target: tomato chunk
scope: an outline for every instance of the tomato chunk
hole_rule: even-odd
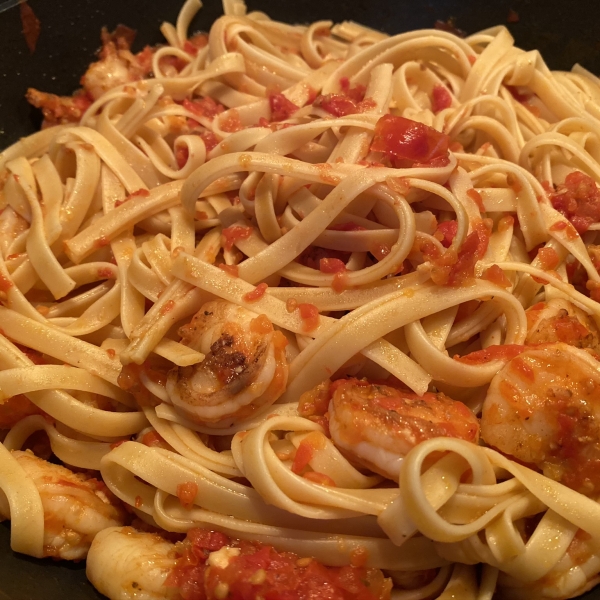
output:
[[[371,151],[381,152],[388,156],[395,166],[400,166],[402,161],[410,161],[423,164],[431,163],[435,161],[445,160],[447,165],[450,137],[421,123],[402,117],[390,115],[385,115],[377,122],[373,141],[371,145]]]

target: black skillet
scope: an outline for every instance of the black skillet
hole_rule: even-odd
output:
[[[177,0],[166,2],[144,0],[30,0],[31,7],[41,22],[41,32],[35,53],[30,54],[23,35],[19,9],[12,0],[0,0],[0,149],[35,131],[40,123],[40,115],[25,102],[24,95],[28,86],[59,94],[68,94],[78,87],[79,80],[99,45],[99,33],[102,25],[112,29],[119,23],[138,29],[135,49],[162,42],[159,27],[163,20],[175,21],[180,4]],[[452,19],[457,27],[469,33],[498,24],[507,24],[518,46],[528,49],[538,48],[552,69],[569,69],[575,61],[600,75],[600,45],[597,25],[600,9],[594,0],[487,0],[422,0],[418,2],[403,0],[248,0],[250,9],[262,10],[273,18],[293,23],[329,19],[334,21],[354,20],[389,33],[432,27],[436,21]],[[47,560],[39,561],[9,551],[9,528],[5,522],[0,527],[0,600],[84,600],[101,598],[85,579],[84,565]],[[206,30],[221,13],[220,0],[205,0],[205,5],[194,24],[195,29]],[[599,590],[585,595],[586,600],[600,600]]]

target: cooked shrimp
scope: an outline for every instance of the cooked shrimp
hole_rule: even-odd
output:
[[[106,528],[124,524],[125,511],[118,505],[102,482],[72,472],[63,466],[52,464],[35,456],[30,452],[14,451],[13,454],[21,466],[33,480],[40,494],[44,513],[44,555],[67,560],[80,560],[85,558],[91,543],[97,533]]]
[[[6,399],[0,402],[0,429],[10,428],[22,419],[28,416],[41,413],[40,409],[25,396],[20,394]]]
[[[597,494],[600,490],[600,365],[588,352],[563,343],[528,349],[507,363],[492,380],[484,402],[481,423],[482,438],[490,445],[520,461],[536,467],[549,477],[585,494]]]
[[[150,58],[152,52],[147,49],[134,56],[129,50],[132,37],[118,28],[114,34],[108,34],[104,29],[103,34],[103,44],[100,54],[100,60],[91,64],[81,80],[81,84],[87,94],[95,100],[108,90],[123,84],[129,83],[139,80],[151,71]]]
[[[97,590],[112,600],[138,600],[165,599],[179,596],[175,588],[165,586],[165,581],[177,563],[177,554],[174,545],[157,534],[139,532],[131,527],[111,527],[100,532],[94,539],[87,558],[86,571],[87,577]]]
[[[175,544],[166,541],[156,534],[138,532],[129,527],[109,529],[100,533],[92,544],[87,563],[87,575],[94,586],[112,600],[143,600],[177,598],[202,598],[208,600],[219,600],[225,598],[279,598],[304,599],[321,597],[328,598],[354,598],[358,600],[389,600],[391,583],[379,569],[353,566],[327,567],[312,558],[302,558],[292,552],[279,552],[273,547],[243,540],[233,540],[221,533],[197,528],[189,530],[185,541]]]
[[[58,96],[54,94],[39,91],[34,88],[29,88],[26,97],[29,103],[35,107],[41,109],[44,116],[44,121],[43,126],[46,127],[58,124],[75,123],[79,122],[84,113],[91,104],[90,98],[86,94],[77,93],[72,96]]]
[[[599,349],[600,345],[600,331],[591,316],[567,300],[561,299],[553,299],[549,301],[537,303],[526,311],[528,328],[525,345],[533,345],[546,343],[563,342],[579,348]]]
[[[478,418],[462,403],[453,400],[441,393],[426,393],[422,396],[384,385],[377,385],[355,379],[346,379],[334,382],[330,388],[331,400],[329,406],[329,425],[332,439],[337,447],[358,463],[390,479],[398,480],[402,458],[419,442],[435,437],[455,437],[477,443],[479,434]]]
[[[218,300],[206,303],[187,325],[180,329],[183,343],[205,354],[206,358],[201,364],[185,367],[176,367],[170,371],[167,380],[166,390],[176,409],[185,416],[197,422],[217,427],[230,426],[232,422],[249,417],[258,409],[271,405],[285,390],[288,373],[288,366],[285,354],[286,339],[281,332],[275,331],[269,319],[226,301]]]

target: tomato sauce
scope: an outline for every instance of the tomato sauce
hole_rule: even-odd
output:
[[[567,175],[563,184],[559,185],[555,192],[550,192],[549,197],[553,207],[566,217],[580,234],[588,230],[591,224],[600,222],[600,190],[593,179],[586,174],[579,171],[575,171]]]
[[[199,529],[192,529],[188,532],[186,540],[178,545],[179,558],[176,566],[165,582],[168,587],[176,587],[184,600],[255,600],[259,597],[268,600],[389,600],[392,584],[380,570],[361,566],[327,567],[310,557],[302,557],[290,552],[279,552],[273,547],[243,540],[232,540],[220,533]],[[240,554],[230,556],[227,566],[207,565],[210,554],[226,546],[236,548]]]
[[[282,94],[280,93],[272,93],[268,96],[271,113],[271,121],[281,121],[289,119],[299,108],[298,106],[293,103]]]
[[[226,228],[222,230],[222,244],[227,250],[231,250],[237,241],[247,239],[252,234],[253,228],[235,225]]]

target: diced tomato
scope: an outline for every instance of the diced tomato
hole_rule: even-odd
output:
[[[207,131],[200,135],[201,139],[205,142],[206,152],[209,152],[218,145],[219,141],[214,133]]]
[[[317,246],[310,246],[303,251],[297,260],[302,264],[311,268],[319,270],[320,268],[320,261],[325,258],[334,258],[338,259],[345,264],[348,260],[351,253],[322,248]]]
[[[363,84],[357,84],[353,87],[350,86],[350,82],[348,77],[342,77],[339,81],[341,89],[343,94],[347,96],[351,99],[356,103],[362,102],[364,99],[366,88]]]
[[[477,365],[486,363],[495,360],[500,360],[509,361],[527,349],[525,345],[510,344],[508,345],[493,345],[481,350],[472,352],[461,357],[459,356],[452,357],[459,362],[472,365]]]
[[[230,109],[227,116],[221,123],[221,129],[228,133],[233,133],[242,130],[244,127],[241,122],[238,111],[235,109]]]
[[[543,247],[538,250],[537,257],[539,260],[541,268],[545,270],[553,270],[557,267],[560,262],[560,259],[557,253],[553,248],[549,247]]]
[[[425,164],[441,159],[448,161],[448,150],[450,141],[449,137],[424,124],[401,117],[388,114],[379,119],[376,125],[371,150],[377,152],[381,152],[388,156],[394,166],[398,166],[403,161],[410,161]]]
[[[179,500],[183,507],[187,509],[192,509],[194,501],[198,492],[198,485],[194,482],[183,482],[185,483],[178,484],[176,490],[177,496]]]
[[[457,232],[458,225],[456,220],[451,220],[447,221],[444,221],[438,224],[438,226],[433,236],[440,241],[444,247],[448,248],[451,244]]]
[[[273,93],[268,96],[271,113],[271,120],[275,122],[289,119],[299,108],[282,94],[280,93]]]
[[[291,469],[293,473],[300,474],[308,465],[314,455],[314,448],[309,440],[303,440],[297,448]]]
[[[218,103],[213,99],[209,97],[204,97],[204,98],[192,100],[184,99],[182,104],[184,108],[198,116],[212,119],[217,115],[225,111],[224,106]]]
[[[250,303],[258,301],[259,299],[263,297],[268,287],[268,284],[263,282],[257,285],[252,291],[247,293],[243,296],[243,300]]]
[[[318,309],[315,305],[308,303],[299,303],[298,308],[301,318],[303,322],[303,331],[308,333],[312,331],[318,327],[320,318]]]
[[[360,113],[375,107],[375,103],[372,99],[367,99],[357,102],[350,97],[344,94],[334,94],[323,95],[319,96],[313,101],[313,106],[319,107],[336,117],[342,117],[347,115]]]
[[[579,171],[575,171],[567,175],[563,184],[559,185],[556,191],[549,194],[550,200],[554,208],[566,217],[580,234],[588,230],[590,225],[600,221],[600,190],[592,177]]]
[[[488,280],[497,285],[504,288],[508,288],[512,285],[510,281],[506,276],[503,270],[497,265],[495,264],[490,267],[483,273],[482,278]]]
[[[145,433],[141,440],[144,445],[151,447],[161,447],[165,448],[166,444],[164,440],[154,429]]]
[[[341,260],[334,258],[321,258],[319,264],[319,269],[322,273],[331,274],[338,273],[342,273],[346,271],[346,266]]]
[[[469,196],[477,205],[480,212],[485,212],[485,207],[483,203],[483,200],[480,193],[476,191],[474,188],[467,190],[467,196]]]
[[[449,108],[452,104],[452,97],[450,93],[447,88],[443,85],[437,84],[439,85],[435,85],[432,91],[432,112],[437,113],[444,109]]]
[[[222,230],[222,241],[223,245],[227,250],[231,250],[236,242],[240,240],[247,239],[252,233],[254,227],[247,227],[234,225],[226,228]]]
[[[188,533],[186,540],[179,545],[177,565],[166,580],[166,586],[179,588],[178,592],[184,600],[215,600],[226,597],[232,600],[253,600],[260,598],[267,600],[304,600],[322,598],[324,590],[330,600],[389,600],[392,585],[390,580],[385,578],[380,570],[363,567],[364,560],[355,566],[327,567],[310,557],[302,558],[290,552],[279,552],[273,547],[243,540],[231,540],[221,534],[212,532],[202,533],[192,528]],[[225,567],[213,565],[209,568],[206,563],[211,552],[224,546],[238,548],[240,554],[232,556]]]

